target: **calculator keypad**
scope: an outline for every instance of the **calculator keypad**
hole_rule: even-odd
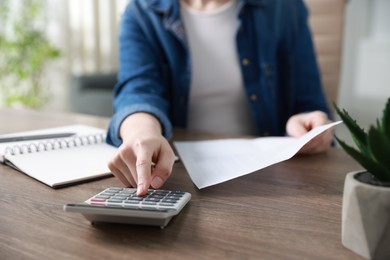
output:
[[[184,207],[191,199],[191,194],[188,192],[165,190],[157,190],[149,189],[145,196],[137,196],[135,188],[128,188],[110,187],[81,203],[72,203],[64,205],[64,210],[70,212],[75,212],[80,213],[88,220],[92,223],[98,223],[102,222],[159,226],[163,228],[168,224],[173,217],[179,214]]]
[[[136,188],[123,188],[111,187],[99,193],[85,202],[91,205],[98,206],[129,208],[148,210],[159,210],[157,209],[166,210],[175,210],[182,200],[185,193],[180,191],[157,190],[149,189],[146,195],[142,196],[136,196]]]

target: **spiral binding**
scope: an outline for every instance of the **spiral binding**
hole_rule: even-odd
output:
[[[10,146],[5,148],[5,155],[15,155],[32,153],[39,152],[70,148],[96,144],[101,143],[105,140],[106,136],[103,132],[98,134],[86,135],[82,136],[78,136],[67,138],[52,139],[44,141],[19,145]]]

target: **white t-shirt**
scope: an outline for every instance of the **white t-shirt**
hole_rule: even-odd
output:
[[[215,10],[208,12],[201,12],[191,8],[183,1],[180,2],[181,8],[181,15],[186,31],[187,38],[192,61],[192,74],[190,90],[188,128],[213,133],[250,134],[255,134],[255,129],[244,88],[236,45],[236,34],[239,24],[237,16],[237,0],[232,0]]]

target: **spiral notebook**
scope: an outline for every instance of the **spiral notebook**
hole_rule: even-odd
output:
[[[109,160],[114,156],[116,148],[110,145],[105,142],[106,130],[85,125],[68,125],[68,126],[16,133],[0,136],[0,138],[13,137],[33,136],[45,134],[68,133],[74,134],[69,137],[32,140],[9,142],[7,141],[0,143],[0,161],[5,164],[53,188],[57,188],[91,180],[104,177],[111,175],[107,165]]]

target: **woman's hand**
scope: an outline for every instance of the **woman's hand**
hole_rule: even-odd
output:
[[[120,134],[123,141],[117,152],[108,165],[112,173],[126,186],[137,187],[137,195],[144,195],[150,186],[156,189],[160,188],[165,182],[171,173],[175,158],[174,152],[166,139],[161,132],[161,126],[158,120],[152,115],[145,113],[137,113],[131,115],[124,120],[120,129]]]
[[[286,131],[289,136],[295,137],[299,137],[305,134],[312,129],[318,126],[327,124],[331,122],[328,117],[324,112],[320,111],[314,111],[314,112],[298,114],[290,117],[286,125]],[[333,130],[329,129],[312,139],[312,140],[302,147],[299,153],[317,153],[325,151],[330,148],[333,138]]]

